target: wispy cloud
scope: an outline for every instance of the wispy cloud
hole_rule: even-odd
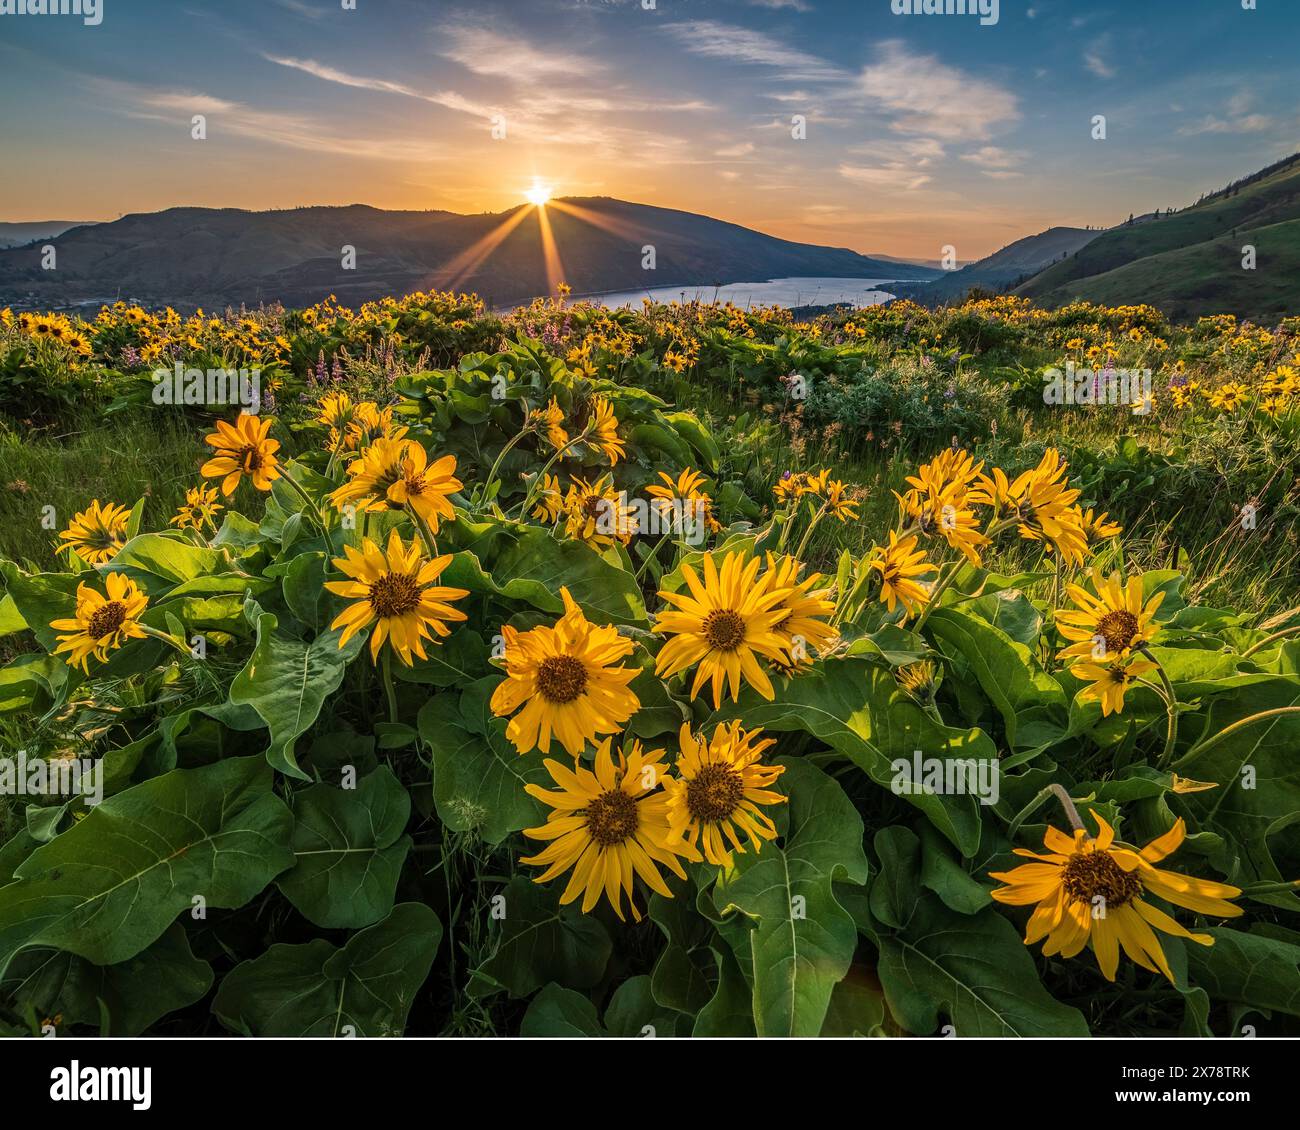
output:
[[[303,72],[325,81],[353,88],[362,89],[407,97],[486,118],[491,118],[493,111],[489,108],[451,91],[428,93],[417,90],[407,85],[386,80],[354,75],[315,61],[263,54],[266,60],[278,65]]]
[[[606,71],[603,62],[572,54],[550,45],[536,44],[520,37],[505,34],[490,28],[469,24],[455,24],[443,28],[441,34],[446,43],[439,53],[474,73],[526,84]]]
[[[855,183],[875,189],[895,191],[904,190],[914,190],[931,182],[931,177],[902,162],[895,162],[888,164],[872,167],[842,164],[838,168],[840,175]]]
[[[1116,76],[1117,71],[1107,60],[1105,56],[1109,48],[1108,37],[1102,37],[1093,43],[1084,53],[1083,60],[1086,69],[1094,75],[1103,79],[1110,79]]]
[[[666,32],[678,40],[682,47],[691,54],[738,63],[763,66],[780,70],[785,78],[794,81],[829,81],[844,78],[844,72],[824,60],[761,32],[711,20],[691,20],[666,24]]]
[[[993,82],[974,77],[932,56],[915,54],[895,40],[883,44],[878,61],[866,67],[858,78],[860,89],[880,110],[892,116],[891,128],[901,132],[921,134],[940,139],[980,141],[989,139],[995,131],[1020,119],[1016,95]]]

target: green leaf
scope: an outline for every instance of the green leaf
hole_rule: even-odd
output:
[[[19,1006],[29,1005],[39,1017],[62,1015],[64,1025],[100,1025],[102,1002],[111,1021],[111,1031],[101,1031],[99,1035],[130,1036],[140,1035],[166,1014],[187,1006],[204,997],[214,981],[210,965],[193,955],[184,927],[174,922],[157,941],[127,961],[101,967],[66,951],[45,948],[24,950],[11,962],[0,986],[0,991]]]
[[[288,847],[291,828],[290,811],[272,791],[272,774],[261,758],[235,758],[197,769],[177,770],[145,782],[102,802],[83,820],[32,853],[15,870],[16,881],[0,889],[0,972],[18,951],[28,946],[53,946],[105,965],[127,960],[154,942],[179,913],[201,896],[208,907],[241,907],[294,861]]]
[[[894,928],[904,928],[910,919],[921,889],[921,861],[920,844],[916,836],[910,829],[900,826],[892,826],[878,830],[874,839],[874,846],[881,865],[880,870],[871,884],[869,902],[872,914],[880,921]]]
[[[254,1036],[331,1037],[399,1036],[403,1033],[410,1008],[431,967],[444,930],[434,911],[422,903],[399,903],[383,921],[355,933],[341,949],[320,938],[301,945],[273,944],[263,955],[238,965],[222,981],[213,1004],[213,1013],[229,1030]]]
[[[1068,702],[1058,682],[1041,669],[1029,648],[1013,639],[1000,629],[959,607],[936,608],[927,622],[937,638],[960,654],[969,665],[982,690],[1002,716],[1009,746],[1014,750],[1043,747],[1064,736],[1068,728]]]
[[[868,864],[862,849],[863,825],[860,817],[835,780],[802,759],[781,759],[786,771],[777,781],[790,798],[789,827],[780,847],[768,842],[761,851],[735,855],[734,873],[722,873],[712,896],[719,912],[739,911],[750,923],[748,959],[752,965],[754,1018],[758,1035],[807,1036],[820,1033],[834,986],[849,969],[858,938],[854,922],[832,894],[832,879],[845,878],[860,884],[868,879]]]
[[[886,1009],[882,991],[862,969],[854,968],[847,977],[835,986],[825,1022],[820,1033],[822,1037],[841,1037],[868,1036],[878,1032],[883,1025]]]
[[[793,679],[778,692],[776,702],[766,703],[751,691],[743,693],[739,704],[725,706],[709,723],[744,718],[746,726],[758,726],[777,731],[809,732],[854,762],[877,785],[892,792],[897,775],[892,761],[902,759],[910,765],[914,750],[922,749],[927,757],[987,760],[998,757],[992,741],[979,729],[962,730],[939,725],[901,690],[890,672],[866,660],[838,659],[824,662],[810,672]],[[977,797],[969,794],[935,794],[903,791],[900,797],[920,810],[968,858],[978,849],[981,829]]]
[[[615,990],[606,1008],[604,1023],[610,1034],[617,1037],[660,1037],[672,1035],[676,1021],[676,1014],[658,1004],[652,990],[650,977],[645,974],[627,979]]]
[[[390,769],[383,766],[360,780],[356,789],[343,789],[321,783],[294,794],[292,805],[295,821],[291,844],[297,864],[278,878],[277,885],[298,910],[315,925],[328,928],[358,928],[377,922],[391,911],[399,875],[412,841],[404,832],[410,812],[410,797]]]
[[[325,700],[341,686],[347,664],[361,651],[364,633],[356,633],[343,648],[339,648],[340,633],[332,631],[319,635],[310,643],[275,634],[279,623],[273,614],[263,613],[257,617],[257,642],[253,654],[231,684],[230,703],[251,705],[271,730],[271,744],[265,755],[272,766],[290,776],[311,780],[298,765],[294,751],[295,740],[314,723]]]
[[[551,981],[574,988],[591,988],[600,982],[613,949],[608,933],[598,918],[580,913],[574,906],[559,907],[559,891],[533,883],[526,876],[516,876],[505,888],[494,907],[501,910],[489,919],[489,935],[497,944],[491,955],[474,971],[469,994],[480,999],[502,990],[517,998],[525,997]]]
[[[1189,979],[1217,1002],[1231,1001],[1261,1010],[1281,1012],[1300,1017],[1300,946],[1257,933],[1222,927],[1215,927],[1205,931],[1216,940],[1210,948],[1188,943]]]
[[[986,1036],[1085,1036],[1090,1033],[1081,1013],[1056,1001],[1041,984],[1033,961],[1015,928],[992,907],[974,915],[959,915],[948,909],[934,894],[923,894],[905,931],[899,934],[881,933],[878,973],[891,1012],[903,1027],[917,1035],[934,1035],[939,1030],[941,1014],[949,1019],[959,1037]]]
[[[490,844],[500,844],[510,833],[545,823],[546,807],[523,790],[527,784],[553,784],[538,752],[522,756],[505,737],[505,720],[493,716],[490,707],[491,692],[501,679],[494,675],[471,684],[461,696],[444,693],[429,699],[418,713],[417,726],[433,757],[433,798],[440,818],[452,831],[474,831]]]
[[[595,1007],[587,997],[559,985],[549,984],[531,1001],[521,1023],[520,1035],[524,1037],[600,1037],[604,1035]]]

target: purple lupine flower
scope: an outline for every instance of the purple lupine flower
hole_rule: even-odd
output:
[[[324,384],[328,376],[325,359],[324,351],[320,350],[315,371],[315,383],[320,384]]]
[[[138,367],[141,363],[141,357],[139,352],[134,345],[128,345],[122,350],[121,357],[122,364],[125,369],[130,370]]]

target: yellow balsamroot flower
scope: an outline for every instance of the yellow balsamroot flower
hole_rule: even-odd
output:
[[[427,523],[436,534],[442,520],[455,518],[454,508],[448,497],[462,488],[462,482],[455,477],[456,459],[453,455],[444,456],[429,466],[427,453],[421,444],[413,440],[381,438],[369,445],[346,469],[350,480],[331,493],[330,502],[340,510],[351,501],[363,512],[405,508]]]
[[[216,487],[202,485],[187,489],[185,503],[179,507],[170,524],[185,529],[200,531],[206,526],[216,527],[215,514],[224,508],[217,501],[218,493]]]
[[[900,540],[896,531],[890,530],[888,547],[876,546],[876,555],[868,563],[868,567],[881,575],[880,600],[891,614],[900,603],[907,618],[929,601],[929,589],[915,578],[934,570],[935,566],[926,560],[925,551],[916,549],[917,538],[914,534]]]
[[[593,404],[593,432],[591,436],[591,444],[599,449],[611,461],[611,466],[616,465],[620,458],[625,457],[625,448],[617,433],[618,421],[611,406],[605,397],[595,397]]]
[[[1008,905],[1035,905],[1024,938],[1026,946],[1044,939],[1043,954],[1072,958],[1090,944],[1103,976],[1114,982],[1121,947],[1133,962],[1175,981],[1155,930],[1207,946],[1214,943],[1211,935],[1191,933],[1141,896],[1149,894],[1201,914],[1236,917],[1243,911],[1225,900],[1241,895],[1240,888],[1160,869],[1153,866],[1178,849],[1185,837],[1185,824],[1180,817],[1169,831],[1140,850],[1115,841],[1113,828],[1096,812],[1092,813],[1100,831],[1094,840],[1079,828],[1072,837],[1050,826],[1045,833],[1046,856],[1019,847],[1015,853],[1036,860],[1007,872],[991,872],[991,877],[1008,885],[991,891],[993,899]]]
[[[338,647],[342,648],[355,633],[375,624],[370,640],[371,659],[375,661],[385,640],[406,666],[413,666],[412,655],[427,659],[422,640],[449,636],[448,621],[465,621],[468,616],[448,603],[468,596],[468,590],[433,585],[452,560],[450,554],[427,560],[423,558],[418,537],[407,548],[396,530],[391,531],[385,552],[366,537],[359,552],[351,546],[344,546],[345,557],[333,559],[333,564],[350,579],[327,582],[324,587],[330,592],[354,601],[335,618],[330,628],[343,628]]]
[[[842,481],[832,480],[827,483],[826,494],[826,503],[829,513],[842,523],[858,519],[858,503],[850,499],[847,494],[848,489]]]
[[[1076,608],[1071,610],[1057,610],[1055,619],[1058,629],[1065,638],[1073,642],[1058,653],[1058,658],[1083,658],[1098,661],[1122,660],[1128,658],[1133,651],[1149,643],[1160,630],[1153,617],[1164,599],[1163,591],[1144,602],[1142,576],[1132,576],[1125,585],[1117,573],[1105,580],[1095,568],[1091,574],[1096,597],[1078,584],[1068,584],[1066,592]]]
[[[983,477],[978,492],[978,501],[992,505],[997,518],[1015,518],[1022,539],[1046,541],[1067,564],[1082,564],[1087,548],[1087,533],[1083,526],[1083,515],[1075,505],[1081,491],[1069,488],[1065,473],[1067,466],[1053,447],[1045,451],[1038,466],[1021,474],[1013,482],[998,468],[994,468],[992,478]]]
[[[318,403],[315,422],[330,429],[330,448],[336,446],[339,436],[343,435],[354,418],[355,406],[351,398],[346,392],[339,391],[329,393]]]
[[[590,623],[565,587],[561,589],[565,612],[553,627],[541,626],[522,633],[508,625],[503,626],[505,679],[495,688],[490,707],[498,717],[517,713],[507,725],[506,735],[521,755],[537,748],[548,753],[553,736],[575,757],[581,753],[589,740],[619,732],[640,706],[637,695],[627,686],[640,672],[638,668],[614,665],[631,654],[634,644],[614,627]]]
[[[936,669],[931,660],[921,660],[897,668],[894,672],[895,679],[901,688],[918,703],[924,706],[934,701],[934,696],[937,688]]]
[[[1115,537],[1123,533],[1123,527],[1109,520],[1107,511],[1094,516],[1094,512],[1090,507],[1083,516],[1082,524],[1089,541],[1101,540]]]
[[[55,654],[67,652],[66,663],[88,673],[88,661],[91,656],[102,662],[106,660],[109,652],[120,647],[132,638],[143,638],[146,634],[138,621],[148,602],[135,583],[124,574],[113,572],[105,577],[106,596],[83,582],[78,585],[74,618],[53,620],[49,627],[60,634]]]
[[[68,527],[57,536],[64,542],[63,548],[72,548],[87,564],[98,565],[111,560],[125,543],[130,510],[117,504],[109,503],[102,506],[96,498],[86,510],[75,514]]]
[[[717,866],[730,867],[732,850],[742,854],[747,852],[740,835],[747,836],[754,852],[760,852],[763,841],[776,839],[777,829],[760,807],[787,802],[786,797],[769,789],[785,768],[761,763],[763,751],[775,744],[774,739],[758,739],[762,729],[745,732],[738,721],[716,727],[710,739],[693,736],[689,724],[683,724],[679,734],[680,752],[675,764],[677,777],[667,779],[664,786],[669,798],[667,809],[671,835],[670,844],[683,843],[696,853],[702,840],[704,859]]]
[[[625,495],[614,490],[611,476],[606,475],[592,484],[575,476],[564,501],[566,520],[565,532],[568,537],[582,541],[598,549],[610,547],[617,541],[626,545],[638,531],[636,508],[627,501]]]
[[[564,514],[564,497],[558,477],[548,473],[543,476],[543,485],[537,496],[537,501],[531,513],[532,517],[548,524],[553,524]]]
[[[248,476],[257,491],[270,491],[272,482],[281,477],[276,454],[280,447],[279,441],[268,437],[272,421],[242,412],[234,426],[225,421],[217,421],[217,431],[204,438],[218,453],[201,467],[200,474],[206,478],[222,478],[221,493],[227,497],[233,494],[243,476]]]
[[[797,661],[807,659],[810,649],[822,654],[833,646],[838,637],[836,630],[825,620],[835,612],[835,602],[830,599],[834,585],[816,588],[823,575],[813,572],[801,582],[798,577],[804,566],[795,557],[787,555],[778,559],[768,552],[766,560],[770,587],[787,592],[773,608],[783,610],[786,616],[774,623],[773,630],[782,640],[786,654]]]
[[[1212,407],[1221,411],[1231,413],[1243,405],[1248,396],[1248,389],[1242,384],[1238,382],[1228,382],[1207,394]]]
[[[1069,667],[1072,674],[1090,684],[1079,693],[1082,699],[1094,698],[1100,701],[1104,718],[1113,713],[1122,713],[1125,693],[1131,684],[1156,669],[1157,663],[1138,658],[1102,663],[1086,660],[1077,660]]]
[[[361,450],[380,438],[398,440],[403,439],[409,429],[404,426],[396,426],[393,421],[393,409],[391,405],[381,409],[372,401],[363,401],[356,404],[351,421],[347,424],[344,447],[349,450]]]
[[[626,893],[633,920],[642,919],[633,899],[633,876],[639,876],[651,890],[669,899],[673,896],[658,868],[665,867],[680,878],[686,878],[678,856],[697,861],[700,857],[684,844],[669,845],[668,798],[659,786],[664,774],[663,749],[645,752],[635,740],[614,760],[611,751],[611,740],[607,737],[596,752],[593,770],[577,763],[571,768],[549,758],[543,762],[559,789],[549,789],[529,783],[524,790],[552,809],[544,826],[523,830],[526,837],[551,842],[536,855],[519,859],[522,863],[547,869],[533,881],[543,884],[572,869],[572,874],[559,902],[565,906],[583,895],[582,912],[591,912],[604,893],[617,916],[623,921],[622,896]]]
[[[647,485],[646,492],[654,501],[653,505],[658,514],[672,522],[671,529],[679,533],[698,529],[701,525],[713,534],[722,528],[712,513],[712,498],[704,488],[706,477],[700,472],[687,468],[679,473],[675,480],[665,472],[658,472],[662,484]]]
[[[774,688],[759,659],[788,663],[786,638],[775,626],[788,619],[791,611],[781,603],[791,590],[774,587],[772,573],[759,575],[761,561],[732,550],[725,555],[720,571],[711,553],[704,553],[702,579],[688,563],[681,566],[690,594],[660,591],[659,596],[675,607],[659,612],[653,632],[670,636],[657,656],[655,672],[665,679],[696,665],[696,672],[689,696],[693,701],[706,681],[712,680],[714,708],[720,707],[724,685],[728,686],[732,699],[738,698],[742,678],[770,702],[774,697]]]
[[[564,415],[554,396],[544,409],[533,410],[530,414],[530,420],[543,431],[547,442],[558,450],[564,448],[569,442],[570,437],[563,426]]]

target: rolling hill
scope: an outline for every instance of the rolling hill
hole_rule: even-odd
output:
[[[1017,287],[1014,292],[1048,306],[1059,306],[1078,298],[1111,304],[1151,303],[1173,318],[1186,319],[1220,311],[1267,322],[1300,307],[1300,158],[1299,154],[1267,168],[1183,210],[1112,229]],[[1254,270],[1243,269],[1243,247],[1254,246],[1258,263]]]
[[[798,276],[924,279],[939,274],[932,269],[875,260],[846,249],[798,244],[702,215],[599,197],[555,199],[542,209],[528,205],[500,214],[463,215],[444,211],[387,211],[362,205],[255,212],[231,209],[176,208],[68,231],[58,241],[58,271],[41,271],[38,248],[0,250],[0,303],[64,306],[123,298],[181,308],[278,301],[293,305],[309,304],[333,292],[346,304],[431,288],[470,290],[499,306],[550,293],[553,281],[566,281],[576,294],[676,285],[695,285]],[[343,247],[355,247],[355,270],[342,268]],[[655,270],[642,269],[646,245],[655,247]]]
[[[892,288],[898,293],[929,305],[960,301],[974,286],[993,291],[1005,290],[1079,250],[1103,233],[1097,230],[1068,227],[1053,227],[1043,232],[1017,240],[989,256],[926,283]]]
[[[73,221],[51,220],[14,223],[0,222],[0,249],[22,246],[36,240],[57,237],[72,228],[85,225],[83,221]]]

